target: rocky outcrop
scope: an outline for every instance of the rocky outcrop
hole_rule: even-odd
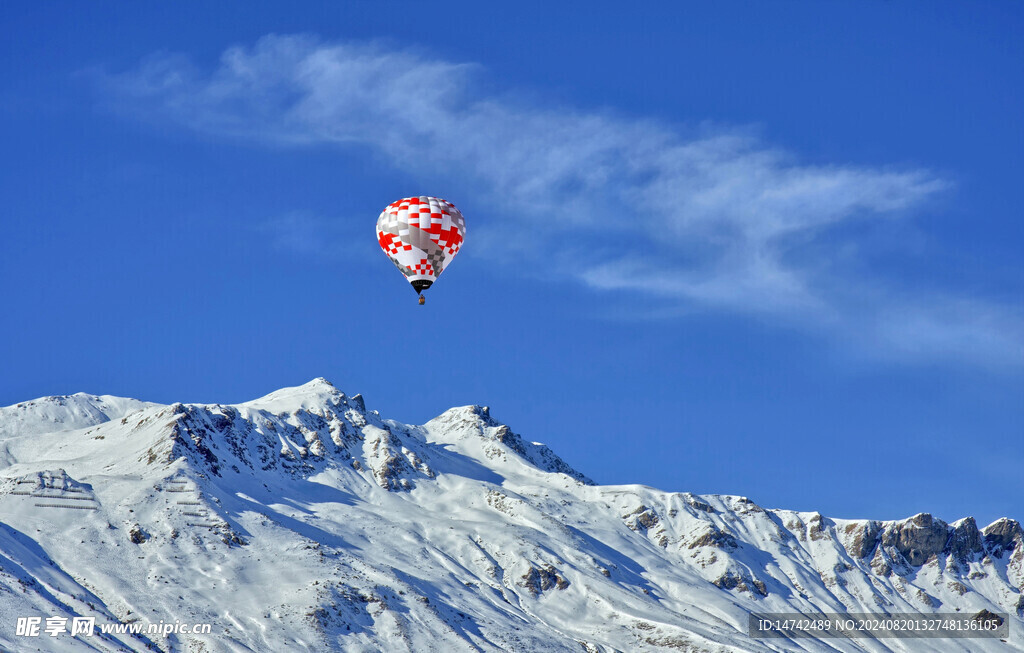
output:
[[[214,476],[220,476],[221,464],[219,459],[212,449],[216,444],[211,442],[210,433],[204,426],[197,415],[204,409],[193,406],[187,406],[177,402],[170,407],[170,415],[173,421],[169,440],[173,443],[166,462],[170,463],[177,458],[186,457],[194,461],[200,461]]]
[[[434,471],[412,451],[404,447],[400,439],[391,431],[376,427],[364,427],[365,441],[364,449],[365,457],[375,480],[380,487],[390,491],[412,489],[410,477],[420,473],[427,477],[434,477]]]
[[[734,536],[721,530],[713,525],[709,525],[709,529],[704,533],[692,541],[688,546],[689,549],[694,549],[700,547],[713,547],[727,549],[735,549],[737,546],[737,542]]]
[[[653,528],[658,524],[660,520],[656,512],[645,505],[642,504],[633,511],[623,516],[629,528],[635,531],[646,530]]]
[[[542,592],[551,589],[565,590],[571,583],[553,566],[548,564],[538,568],[538,567],[531,565],[528,571],[522,576],[517,584],[526,589],[533,595],[538,595]]]
[[[136,522],[129,531],[129,539],[132,543],[141,544],[149,540],[151,536]]]
[[[984,550],[982,537],[972,516],[959,521],[953,529],[948,538],[944,551],[961,563],[968,561]]]
[[[539,468],[551,472],[565,474],[584,484],[592,485],[593,481],[574,469],[552,451],[546,445],[524,441],[521,436],[515,433],[506,425],[500,423],[494,431],[492,436],[494,440],[501,443],[524,459]]]
[[[486,444],[484,448],[485,454],[489,459],[507,459],[510,454],[519,458],[539,469],[547,472],[564,474],[585,485],[594,485],[593,481],[570,466],[547,446],[539,443],[527,441],[491,416],[488,407],[475,405],[449,409],[425,425],[428,429],[435,428],[462,433],[483,439]]]
[[[885,524],[875,521],[853,522],[844,527],[844,545],[848,553],[856,559],[872,559],[871,566],[882,576],[892,572],[891,562],[896,562],[897,567],[905,563],[913,567],[921,566],[934,556],[948,556],[953,563],[962,565],[979,557],[990,555],[997,558],[1021,545],[1024,540],[1019,522],[1011,519],[1000,519],[981,531],[972,517],[960,520],[951,526],[927,513],[921,513],[907,520]],[[816,516],[811,522],[811,538],[821,537],[822,527],[814,528]],[[886,552],[876,551],[879,544],[887,548]]]
[[[886,577],[895,572],[900,575],[911,573],[913,569],[940,558],[945,558],[953,570],[967,571],[969,563],[1000,558],[1008,552],[1024,561],[1024,534],[1019,523],[1011,519],[1002,518],[980,531],[974,518],[968,517],[949,525],[927,513],[921,513],[909,519],[898,522],[857,521],[844,526],[842,542],[847,552],[855,559],[870,561],[869,566],[877,575]],[[820,539],[828,530],[816,516],[811,519],[808,530],[811,539]],[[983,573],[975,570],[970,578],[982,577]],[[965,593],[958,586],[950,586],[960,593]],[[787,527],[799,527],[795,521]],[[1015,559],[1011,558],[1011,569]]]
[[[883,544],[895,548],[911,566],[922,566],[929,558],[942,552],[949,537],[949,527],[944,521],[933,518],[929,513],[921,513],[886,530],[883,536]]]
[[[685,493],[684,498],[687,504],[688,505],[696,510],[707,513],[715,513],[716,509],[708,503]]]
[[[1024,546],[1024,536],[1020,523],[1013,519],[1003,518],[991,524],[984,529],[984,539],[985,547],[989,554],[1000,559],[1004,553],[1010,551],[1019,546]]]
[[[523,441],[519,435],[514,433],[507,425],[499,425],[493,433],[493,439],[503,444],[513,451],[522,456],[526,456],[526,450]]]
[[[834,522],[825,518],[820,514],[815,513],[809,521],[807,525],[807,534],[811,541],[822,540],[828,538],[828,533],[834,526]]]
[[[880,523],[876,521],[867,521],[865,522],[857,522],[847,525],[844,531],[848,538],[845,547],[848,553],[858,559],[866,559],[871,557],[879,542],[879,535],[882,529]]]
[[[765,583],[759,580],[743,574],[727,571],[717,579],[713,581],[713,584],[722,589],[729,590],[736,589],[742,592],[755,593],[763,597],[768,595],[767,589]]]

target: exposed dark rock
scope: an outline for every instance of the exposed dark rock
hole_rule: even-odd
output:
[[[656,513],[650,509],[637,516],[636,521],[637,525],[646,529],[650,529],[659,523],[659,519]]]
[[[228,408],[222,408],[223,413],[209,411],[209,419],[212,427],[217,431],[223,433],[228,432],[234,422],[235,410]]]
[[[243,537],[228,527],[222,530],[221,539],[223,543],[229,546],[245,546],[249,543]]]
[[[826,519],[820,514],[816,513],[809,521],[807,527],[808,531],[808,535],[811,540],[821,540],[827,538],[828,527],[835,525],[830,520]]]
[[[201,459],[213,475],[220,476],[220,461],[209,446],[212,441],[210,434],[197,415],[198,408],[177,403],[171,406],[171,414],[178,417],[171,429],[170,439],[173,443],[170,455],[171,460],[184,456],[197,461]]]
[[[1001,558],[1003,553],[1011,550],[1024,542],[1024,534],[1019,523],[1015,519],[1001,518],[984,529],[984,540],[986,551],[997,558]]]
[[[851,537],[845,546],[848,552],[857,559],[865,559],[871,557],[879,541],[879,535],[881,531],[881,525],[876,521],[868,521],[864,522],[857,522],[847,525],[844,531],[846,535]]]
[[[741,576],[734,574],[728,571],[712,583],[722,589],[730,590],[736,588],[741,580]]]
[[[767,597],[768,593],[765,583],[756,578],[752,578],[751,583],[756,591],[763,597]]]
[[[872,558],[870,565],[873,571],[878,575],[884,577],[888,577],[893,573],[893,569],[885,553],[881,547],[876,547],[874,556]]]
[[[136,522],[129,531],[129,537],[130,541],[136,544],[141,544],[149,540],[151,536],[138,524]]]
[[[633,530],[637,531],[642,530],[648,530],[656,526],[661,521],[655,511],[645,505],[640,505],[637,509],[623,516],[623,519],[627,520],[627,526]]]
[[[394,434],[387,430],[381,430],[366,438],[371,451],[371,468],[374,478],[381,487],[390,491],[411,489],[411,484],[403,476],[415,472],[409,462],[401,453],[402,447],[401,443]]]
[[[545,445],[526,441],[507,426],[496,421],[490,415],[488,407],[472,406],[471,411],[479,420],[474,429],[478,434],[502,445],[507,449],[540,469],[548,472],[564,474],[585,485],[594,485],[593,481],[570,466]],[[489,448],[488,457],[504,457],[506,452],[503,448]],[[494,432],[488,433],[483,427],[494,427]]]
[[[561,590],[566,589],[571,584],[568,580],[561,576],[558,570],[549,564],[539,568],[531,566],[527,573],[522,576],[518,584],[528,590],[534,595],[538,595],[542,592],[554,588]]]
[[[687,548],[692,549],[699,547],[708,546],[726,549],[735,549],[737,546],[737,542],[734,536],[710,524],[710,529],[689,544]]]
[[[697,510],[708,513],[715,513],[716,509],[708,503],[692,497],[687,497],[686,501],[688,505]]]
[[[509,427],[505,425],[500,425],[494,433],[494,439],[503,444],[522,456],[526,456],[526,451],[520,436],[511,431]]]
[[[762,581],[739,574],[731,571],[727,571],[712,583],[722,589],[728,590],[737,589],[743,592],[756,593],[763,597],[768,595],[766,586]]]
[[[923,590],[919,588],[916,593],[918,600],[920,601],[925,605],[932,608],[938,607],[941,603],[940,601]]]
[[[799,517],[794,516],[785,523],[785,527],[801,541],[806,541],[806,525]]]
[[[741,497],[737,499],[733,508],[738,514],[742,515],[756,513],[761,513],[765,512],[764,509],[759,506],[748,498],[746,497]]]
[[[961,583],[957,581],[951,581],[946,585],[949,589],[955,592],[959,595],[963,595],[971,590]]]
[[[981,534],[973,517],[968,517],[960,522],[953,530],[948,539],[944,552],[947,552],[959,561],[964,562],[974,557],[974,555],[983,551],[983,544]]]
[[[907,561],[911,566],[919,566],[927,562],[930,557],[939,553],[943,550],[949,537],[949,526],[941,520],[935,519],[928,513],[921,513],[909,519],[886,530],[883,536],[883,544],[894,547]]]

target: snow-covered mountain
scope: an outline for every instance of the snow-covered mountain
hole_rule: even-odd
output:
[[[896,522],[830,519],[819,514],[766,509],[743,497],[664,492],[644,486],[597,486],[545,446],[526,441],[479,406],[453,408],[420,427],[400,424],[366,409],[361,395],[346,396],[324,379],[238,405],[155,404],[106,396],[49,397],[0,409],[0,646],[3,650],[324,651],[917,651],[1024,651],[1024,539],[1019,523],[1005,518],[980,529],[971,517],[947,524],[924,513]],[[749,613],[1007,614],[1008,632],[1004,639],[767,639],[748,636]],[[210,624],[210,634],[18,635],[18,617],[91,617],[99,624]]]

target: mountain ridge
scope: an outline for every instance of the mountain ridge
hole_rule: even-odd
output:
[[[790,650],[796,640],[750,639],[745,616],[757,612],[1001,613],[1012,622],[1008,640],[926,640],[929,648],[914,648],[915,640],[799,640],[809,650],[1024,650],[1024,535],[1018,522],[1004,517],[981,529],[970,516],[948,524],[926,513],[891,521],[832,519],[817,513],[762,508],[745,497],[668,492],[642,486],[598,486],[543,445],[527,441],[480,406],[455,407],[417,427],[384,418],[322,378],[239,404],[159,404],[92,394],[43,398],[0,409],[0,517],[8,537],[0,539],[0,583],[11,603],[0,602],[0,620],[51,608],[54,614],[94,614],[101,620],[205,618],[222,629],[213,635],[88,642],[99,650],[265,650],[267,646],[346,650]],[[81,639],[45,638],[53,650],[73,650]],[[262,589],[266,596],[239,598],[230,588]],[[0,646],[13,647],[20,642],[0,632]],[[209,580],[210,588],[196,586],[191,573]],[[162,595],[164,591],[184,597],[187,607]],[[65,575],[57,578],[42,573],[55,566]],[[273,585],[283,571],[293,580]]]

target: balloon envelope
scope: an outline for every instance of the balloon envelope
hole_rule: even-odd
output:
[[[451,203],[441,198],[422,196],[400,199],[388,205],[380,215],[376,225],[378,243],[384,252],[418,292],[427,288],[436,280],[459,251],[463,243],[465,234],[465,221],[460,211]]]

